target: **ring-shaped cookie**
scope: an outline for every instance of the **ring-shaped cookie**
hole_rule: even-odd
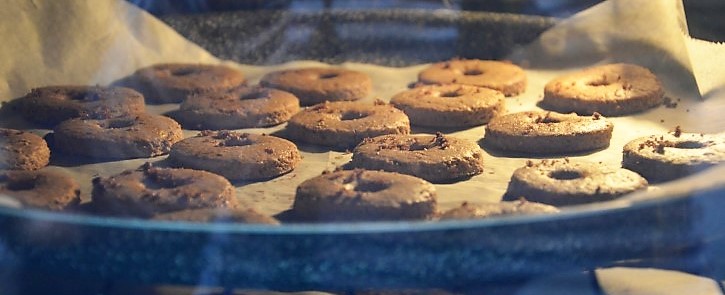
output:
[[[203,93],[190,96],[182,103],[175,117],[184,128],[202,130],[207,129],[216,130],[267,127],[280,124],[287,121],[300,110],[299,101],[295,96],[287,92],[270,88],[241,86],[224,92]]]
[[[183,167],[211,171],[232,180],[251,180],[266,179],[282,175],[293,170],[301,160],[300,154],[295,144],[287,140],[273,136],[225,131],[202,131],[197,136],[185,139],[175,144],[170,152],[169,159],[177,165]]]
[[[574,114],[563,114],[552,112],[530,111],[508,114],[492,119],[486,127],[484,140],[485,144],[498,150],[534,154],[556,154],[587,151],[608,147],[612,134],[614,124],[597,114],[590,116],[578,116]]]
[[[583,115],[590,115],[596,112],[606,116],[619,116],[643,111],[659,105],[663,102],[664,91],[657,77],[647,69],[636,65],[628,64],[612,64],[587,68],[580,72],[561,76],[547,83],[544,90],[545,94],[541,105],[548,109],[563,113],[574,112]]]
[[[340,68],[304,68],[298,69],[284,70],[270,73],[264,76],[260,81],[260,85],[267,87],[279,89],[292,93],[299,98],[301,105],[306,106],[322,103],[326,101],[346,101],[357,100],[365,97],[371,92],[372,84],[370,77],[361,72]]]
[[[408,134],[410,130],[410,123],[408,117],[400,110],[386,104],[377,104],[373,105],[356,102],[328,102],[310,107],[301,111],[290,119],[286,127],[287,135],[295,141],[341,149],[353,148],[365,138],[388,134]]]
[[[242,85],[246,82],[243,74],[235,69],[220,65],[198,64],[169,63],[167,64],[157,64],[137,70],[134,74],[127,78],[126,84],[136,89],[143,94],[147,102],[157,104],[182,102],[187,96],[198,93],[215,92],[226,90]]]
[[[404,111],[409,118],[412,125],[436,127],[467,127],[480,125],[488,123],[493,117],[497,116],[505,111],[505,102],[504,95],[498,91],[481,87],[465,85],[433,85],[417,87],[395,95],[390,102],[393,106]]]
[[[218,175],[204,171],[174,168],[158,168],[147,165],[137,170],[128,170],[116,175],[105,177],[98,177],[93,179],[92,202],[97,209],[103,213],[141,217],[150,217],[156,214],[192,209],[209,208],[233,208],[238,206],[238,201],[235,197],[234,187],[225,179]]]
[[[430,183],[418,178],[402,174],[380,171],[354,170],[341,170],[320,175],[302,182],[297,188],[295,198],[292,209],[296,216],[303,220],[310,221],[363,221],[427,219],[435,215],[437,205],[435,187]]]
[[[637,172],[653,183],[672,180],[701,171],[725,161],[725,139],[722,135],[686,133],[675,132],[662,135],[655,135],[636,139],[626,144],[623,150],[623,167]]]
[[[367,139],[358,145],[354,150],[350,166],[371,170],[381,170],[411,175],[421,178],[434,183],[448,182],[466,178],[482,173],[483,169],[483,152],[477,143],[439,133],[435,135],[385,135]]]
[[[172,145],[183,138],[182,130],[179,124],[170,118],[158,115],[141,114],[131,117],[124,117],[100,120],[93,120],[73,119],[65,121],[55,127],[54,132],[54,149],[67,154],[100,159],[124,159],[152,157],[168,153]]]
[[[5,195],[17,200],[25,207],[48,210],[57,211],[75,208],[80,202],[80,188],[74,179],[67,174],[52,170],[43,169],[35,171],[6,171],[0,173],[0,195]]]
[[[36,170],[48,165],[50,157],[50,150],[45,140],[39,136],[28,132],[11,129],[0,128],[0,170]]]
[[[436,63],[425,69],[419,73],[418,78],[419,82],[426,84],[461,84],[470,85],[488,88],[500,91],[506,96],[514,96],[522,93],[526,90],[527,79],[526,74],[523,69],[514,64],[498,61],[470,59],[471,60],[454,60]]]
[[[181,221],[207,223],[213,222],[222,223],[236,223],[259,224],[279,224],[279,221],[272,217],[263,214],[249,208],[245,209],[229,208],[203,208],[199,209],[189,209],[157,214],[150,219],[165,221]]]
[[[35,122],[51,127],[65,120],[73,118],[80,118],[101,119],[139,114],[145,111],[144,97],[133,89],[122,87],[75,86],[50,86],[33,89],[26,95],[18,100],[18,109],[24,117]]]
[[[613,200],[625,194],[646,188],[648,183],[643,177],[632,171],[617,167],[611,167],[595,163],[577,162],[566,160],[544,160],[537,163],[530,162],[525,166],[514,171],[503,200],[515,200],[522,197],[530,201],[557,206],[573,205]]]

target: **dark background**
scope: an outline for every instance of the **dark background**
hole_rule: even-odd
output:
[[[445,8],[470,11],[483,11],[558,17],[566,17],[601,2],[600,0],[453,0],[390,0],[386,1],[374,0],[266,0],[127,0],[157,16],[180,14],[193,14],[213,12],[262,9],[305,11],[312,11],[326,8],[341,9],[391,9],[395,8],[440,9]],[[725,41],[725,0],[683,0],[686,12],[690,32],[693,37],[713,41]]]

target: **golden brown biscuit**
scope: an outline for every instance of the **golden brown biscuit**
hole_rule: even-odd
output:
[[[508,114],[492,119],[486,127],[484,143],[489,146],[504,151],[517,152],[533,154],[556,154],[587,151],[607,147],[612,136],[613,124],[600,115],[588,116],[578,116],[574,114],[562,114],[553,112],[531,111]]]
[[[298,186],[292,209],[298,217],[304,220],[313,221],[357,221],[426,219],[432,217],[436,211],[436,202],[435,187],[426,181],[415,177],[391,172],[359,170],[342,170],[323,174],[305,181]]]
[[[498,61],[472,59],[470,60],[453,60],[434,64],[419,73],[418,79],[421,83],[428,84],[460,84],[478,86],[497,90],[501,92],[506,96],[514,96],[525,92],[527,80],[525,71],[514,64]]]
[[[39,136],[31,133],[18,130],[10,129],[0,128],[0,170],[36,170],[48,165],[50,157],[50,150],[45,140]]]
[[[299,98],[301,105],[306,106],[322,103],[326,101],[346,101],[357,100],[365,97],[370,93],[372,86],[371,80],[366,74],[356,71],[340,68],[303,68],[299,69],[284,70],[270,73],[264,76],[260,81],[260,85],[267,87],[283,90],[294,94]]]
[[[582,161],[577,162],[566,160],[543,160],[537,163],[530,162],[525,166],[514,171],[503,200],[515,200],[522,197],[528,200],[556,206],[564,206],[612,200],[625,194],[646,188],[648,183],[643,177],[630,170]]]
[[[410,123],[408,117],[401,111],[388,104],[379,104],[371,105],[358,102],[329,102],[310,107],[303,110],[291,118],[286,127],[287,135],[295,141],[341,149],[353,148],[365,138],[388,134],[408,134],[410,130]]]
[[[496,203],[473,203],[465,202],[460,206],[443,212],[440,217],[441,220],[462,219],[480,219],[507,216],[534,215],[535,214],[550,214],[559,212],[559,209],[553,206],[535,202],[531,202],[523,199],[512,201],[504,201]]]
[[[660,182],[672,180],[701,171],[725,161],[725,138],[721,135],[705,134],[683,133],[677,132],[660,135],[655,135],[636,139],[624,145],[622,166],[638,173],[645,177],[649,182]]]
[[[482,173],[483,169],[483,150],[474,142],[438,133],[437,135],[385,135],[367,139],[354,149],[350,166],[371,170],[381,170],[412,175],[436,183],[454,181],[470,177]]]
[[[180,106],[179,110],[174,117],[187,129],[195,129],[199,130],[208,129],[216,130],[267,127],[279,124],[287,121],[300,110],[298,99],[292,94],[279,90],[261,87],[252,87],[242,86],[227,91],[197,94],[189,96]]]
[[[101,159],[118,159],[147,158],[162,155],[169,152],[173,144],[182,139],[183,135],[180,125],[172,119],[158,115],[140,114],[133,117],[124,117],[100,120],[71,119],[63,122],[54,128],[54,149],[66,154]]]
[[[576,73],[561,76],[549,82],[545,87],[545,93],[542,104],[545,108],[563,113],[575,112],[581,115],[590,115],[596,112],[606,116],[617,116],[640,112],[660,105],[663,101],[664,91],[657,77],[647,69],[633,64],[612,64],[588,68]]]
[[[25,207],[57,211],[71,209],[75,208],[80,202],[80,188],[74,179],[66,174],[57,171],[44,169],[35,171],[10,171],[0,172],[0,195],[4,195],[17,200]]]
[[[251,180],[266,179],[279,176],[293,170],[301,160],[300,154],[295,144],[287,140],[273,136],[225,131],[203,131],[196,136],[185,139],[175,144],[172,148],[168,159],[181,167],[211,171],[232,180]]]
[[[404,112],[409,118],[412,125],[435,127],[467,127],[480,125],[488,123],[493,117],[497,116],[505,111],[505,104],[504,95],[498,91],[481,87],[465,85],[431,85],[414,88],[395,95],[391,100],[391,104]]]

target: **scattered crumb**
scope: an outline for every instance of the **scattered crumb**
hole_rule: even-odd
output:
[[[380,98],[376,98],[374,101],[374,105],[387,105],[387,103],[381,99]]]
[[[660,123],[664,123],[666,121],[664,119],[660,119]]]
[[[673,99],[669,97],[665,97],[663,103],[664,104],[666,108],[676,108],[678,105],[678,103],[673,101]],[[676,101],[680,101],[679,99]]]
[[[533,161],[531,160],[527,160],[526,162],[526,166],[529,167],[533,167],[534,165]]]
[[[599,120],[601,118],[601,114],[597,113],[599,112],[594,112],[592,116],[594,120]]]
[[[681,136],[682,132],[682,130],[680,126],[678,126],[680,125],[676,126],[673,134],[674,136],[679,138]]]

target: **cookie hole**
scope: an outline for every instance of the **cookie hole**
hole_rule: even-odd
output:
[[[241,100],[260,99],[269,97],[269,93],[266,91],[255,91],[253,92],[245,93],[238,98]]]
[[[470,69],[465,71],[462,73],[466,76],[475,76],[483,74],[483,71],[476,69]]]
[[[364,118],[368,116],[368,114],[361,113],[355,112],[346,112],[341,114],[340,120],[344,121],[353,120]]]
[[[98,93],[94,92],[87,92],[83,91],[81,92],[77,92],[69,94],[68,97],[70,100],[85,101],[96,101],[100,99]]]
[[[377,192],[382,191],[389,188],[390,184],[382,182],[364,182],[356,185],[353,189],[357,192],[364,192],[373,193]]]
[[[171,74],[174,76],[185,76],[197,73],[197,69],[191,68],[178,68],[180,69],[175,69],[171,71]]]
[[[337,73],[324,73],[319,75],[319,79],[330,79],[338,77],[340,75]]]
[[[251,145],[254,143],[249,138],[245,137],[239,137],[235,138],[230,138],[223,141],[220,145],[223,146],[246,146]]]
[[[106,126],[104,127],[107,129],[112,129],[125,128],[133,126],[136,122],[132,119],[118,119],[116,120],[110,120],[108,121]]]
[[[6,187],[8,190],[15,191],[20,191],[31,190],[35,188],[36,183],[34,179],[21,179],[23,180],[12,181],[8,183]]]
[[[674,148],[683,149],[697,149],[704,148],[707,146],[701,142],[693,141],[682,141],[684,142],[679,142],[674,145]]]
[[[549,177],[554,179],[561,180],[571,180],[576,179],[583,178],[583,174],[577,171],[559,170],[558,171],[554,171],[549,174]]]
[[[458,92],[459,91],[447,91],[449,92],[444,92],[440,94],[440,97],[444,97],[449,98],[459,97],[463,95]]]
[[[600,80],[588,81],[586,85],[596,87],[602,86],[606,86],[611,85],[611,83],[605,79]]]
[[[177,187],[181,185],[182,184],[168,181],[161,181],[147,178],[143,180],[143,184],[146,189],[155,190],[165,189],[169,189]]]

